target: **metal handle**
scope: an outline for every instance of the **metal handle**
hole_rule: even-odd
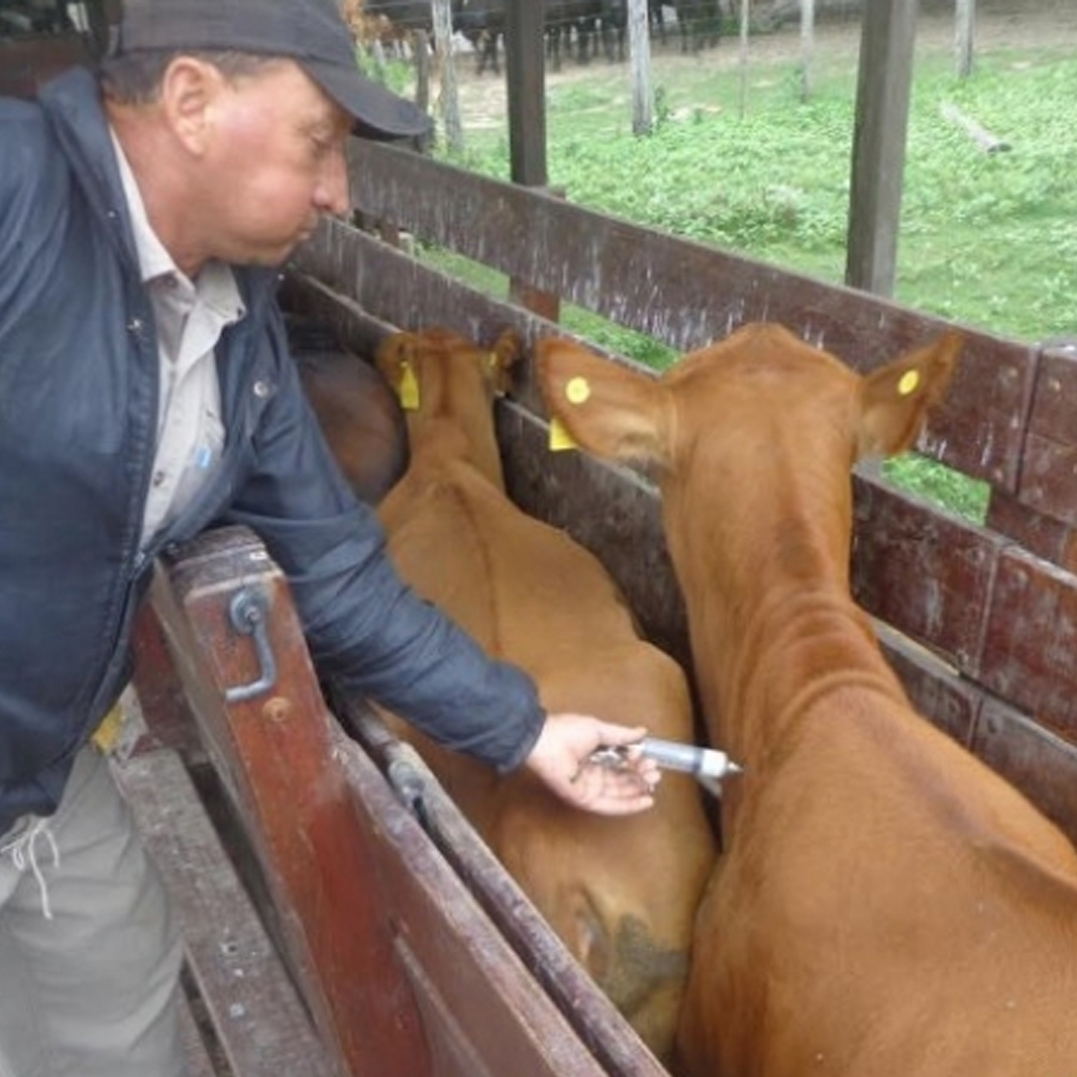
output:
[[[252,636],[261,675],[254,681],[225,690],[225,700],[230,703],[246,701],[272,688],[277,678],[276,662],[268,639],[267,618],[269,604],[266,594],[259,588],[247,587],[234,594],[229,606],[229,619],[234,629],[240,634]]]

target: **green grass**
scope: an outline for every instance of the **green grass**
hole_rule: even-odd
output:
[[[986,482],[970,478],[931,459],[919,456],[914,453],[908,453],[883,461],[883,474],[896,485],[954,515],[977,524],[985,523],[991,487]]]
[[[844,273],[851,147],[855,104],[855,55],[823,57],[814,68],[812,98],[801,101],[799,69],[793,60],[763,65],[753,61],[742,115],[740,71],[727,53],[722,63],[705,59],[655,68],[658,124],[650,136],[633,137],[627,68],[596,64],[587,80],[548,80],[548,177],[575,202],[834,282]],[[956,80],[950,52],[918,50],[910,116],[895,298],[917,309],[1027,342],[1075,333],[1077,320],[1077,57],[1063,48],[1035,53],[1011,49],[979,54],[972,78]],[[908,458],[891,463],[886,472],[902,484],[971,519],[982,520],[988,488],[931,463]],[[661,367],[672,358],[667,348],[571,307],[563,316],[566,326],[618,351]],[[510,174],[505,131],[484,126],[468,131],[464,165],[500,178]],[[939,112],[950,101],[1013,145],[1009,152],[987,155]]]
[[[754,69],[745,116],[739,114],[739,75],[733,67],[711,70],[702,62],[678,68],[676,85],[658,83],[660,122],[651,136],[633,137],[623,74],[597,68],[594,82],[553,85],[548,92],[549,176],[579,203],[831,281],[841,281],[844,270],[855,81],[852,68],[819,71],[812,99],[800,102],[797,69],[793,63]],[[1063,105],[1077,100],[1077,60],[1060,53],[1028,58],[1021,52],[998,52],[981,57],[971,80],[955,80],[948,53],[918,55],[910,117],[896,298],[926,311],[1030,342],[1075,331],[1073,296],[1077,294],[1077,111]],[[483,129],[468,133],[467,166],[506,179],[509,169],[505,133]],[[939,113],[943,102],[952,102],[1012,143],[1011,152],[987,155]]]

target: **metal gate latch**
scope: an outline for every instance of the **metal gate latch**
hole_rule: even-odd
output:
[[[252,636],[259,667],[259,677],[254,681],[227,689],[224,694],[227,703],[244,702],[272,688],[277,678],[276,662],[269,641],[267,628],[268,600],[262,588],[246,587],[234,594],[229,606],[229,619],[235,631],[242,635]]]

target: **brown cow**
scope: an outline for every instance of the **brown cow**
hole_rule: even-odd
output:
[[[509,369],[520,355],[516,337],[506,333],[490,351],[446,330],[388,337],[378,354],[378,367],[400,391],[408,410],[411,462],[406,475],[379,507],[395,563],[420,594],[444,608],[495,657],[513,661],[533,675],[547,710],[586,712],[680,741],[692,737],[693,720],[684,673],[672,659],[638,637],[631,616],[611,579],[593,556],[561,532],[523,513],[506,497],[493,420],[493,394],[508,387]],[[684,986],[693,917],[716,851],[697,787],[681,775],[665,778],[653,809],[631,818],[604,818],[570,808],[527,772],[502,776],[466,757],[439,749],[401,722],[396,730],[417,746],[471,822],[570,949],[659,1057],[669,1057]]]
[[[755,325],[686,357],[658,380],[621,368],[565,340],[539,344],[540,378],[551,409],[579,444],[599,455],[656,463],[669,545],[687,607],[693,655],[711,737],[746,766],[723,802],[723,851],[698,919],[679,1046],[688,1071],[698,1077],[1023,1077],[1077,1072],[1077,855],[1060,831],[990,769],[914,712],[878,646],[868,619],[850,597],[851,463],[863,454],[896,453],[914,442],[927,407],[944,391],[961,344],[957,334],[903,356],[864,377],[778,327]]]
[[[327,442],[349,484],[362,500],[375,506],[404,473],[408,458],[406,423],[398,398],[372,364],[344,348],[328,326],[315,320],[292,316],[286,322],[289,345],[296,363],[304,392],[314,409]]]

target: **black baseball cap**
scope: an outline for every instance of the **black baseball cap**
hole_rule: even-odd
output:
[[[138,50],[209,50],[241,52],[293,59],[319,87],[356,120],[356,133],[372,138],[422,137],[430,131],[431,121],[417,106],[362,75],[357,68],[354,40],[335,0],[124,0],[121,24],[111,52],[121,54]]]

